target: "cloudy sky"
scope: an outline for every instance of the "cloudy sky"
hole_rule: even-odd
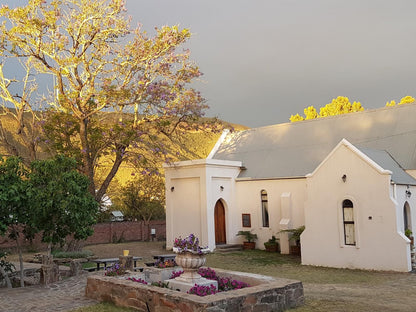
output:
[[[128,12],[133,18],[133,24],[140,22],[145,30],[151,33],[155,26],[178,24],[182,27],[190,28],[193,35],[189,42],[192,58],[200,67],[204,74],[202,82],[197,84],[210,106],[207,116],[216,116],[227,121],[254,127],[287,122],[291,114],[302,113],[305,107],[312,105],[317,108],[323,106],[339,95],[346,96],[352,101],[360,101],[365,108],[383,107],[387,101],[398,100],[406,95],[416,96],[415,86],[416,68],[416,1],[408,0],[211,0],[126,0]],[[23,4],[25,0],[0,0],[0,4]]]
[[[398,101],[407,94],[416,97],[415,87],[416,67],[416,0],[348,0],[220,0],[127,0],[127,7],[135,22],[140,21],[145,29],[151,31],[154,26],[178,24],[183,27],[189,27],[194,34],[189,43],[193,59],[198,63],[204,75],[204,82],[198,86],[210,105],[209,115],[252,127],[274,124],[288,121],[291,114],[302,113],[304,107],[311,105],[318,107],[323,106],[339,95],[346,96],[352,101],[360,101],[365,108],[383,107],[390,100]]]

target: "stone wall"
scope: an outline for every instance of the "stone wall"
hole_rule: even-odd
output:
[[[119,306],[129,307],[139,311],[170,311],[177,312],[206,311],[217,312],[240,311],[244,312],[255,311],[282,311],[299,306],[304,303],[303,286],[301,282],[291,280],[275,278],[260,275],[237,272],[231,272],[215,269],[218,275],[232,276],[241,281],[251,283],[252,287],[220,293],[213,295],[202,297],[158,287],[145,285],[124,279],[97,275],[89,276],[86,289],[86,296],[93,299],[112,302]]]
[[[166,240],[166,222],[163,220],[159,221],[157,220],[148,222],[148,224],[142,221],[133,222],[135,221],[115,222],[99,223],[94,226],[94,234],[87,239],[83,244],[89,245],[107,243],[114,243],[128,241],[138,241],[161,240]],[[41,242],[41,235],[36,235],[32,242],[22,239],[21,238],[20,243],[23,247],[38,250],[46,249],[47,245]],[[6,233],[5,237],[0,237],[0,249],[8,249],[16,247],[15,241],[8,238]],[[155,229],[156,234],[153,238],[151,234],[151,229]],[[70,237],[67,241],[71,241]]]

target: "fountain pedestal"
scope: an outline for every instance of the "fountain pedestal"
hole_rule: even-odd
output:
[[[181,291],[186,292],[190,290],[196,284],[202,286],[208,286],[213,285],[218,289],[218,285],[217,281],[211,280],[204,278],[197,272],[199,268],[205,264],[206,258],[204,254],[197,254],[189,252],[178,253],[174,261],[183,268],[184,273],[178,277],[167,281],[172,289]]]

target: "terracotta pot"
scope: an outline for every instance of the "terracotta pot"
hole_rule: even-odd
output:
[[[265,250],[269,252],[277,252],[278,250],[278,244],[265,244],[264,247],[265,245]]]
[[[243,242],[243,249],[246,250],[251,250],[255,249],[255,242]]]
[[[296,255],[300,255],[301,254],[301,250],[300,246],[293,245],[295,246],[290,246],[290,254]]]

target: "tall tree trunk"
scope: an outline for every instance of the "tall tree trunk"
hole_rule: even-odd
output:
[[[21,108],[17,110],[17,117],[16,115],[17,125],[16,134],[20,135],[22,133],[24,126],[25,128],[24,121],[24,110],[25,109]]]
[[[84,168],[83,169],[85,175],[89,178],[90,182],[89,191],[92,195],[92,196],[96,197],[95,185],[94,180],[94,174],[93,161],[91,155],[88,139],[88,118],[84,118],[84,119],[80,121],[80,137],[82,152],[81,150],[83,164]]]
[[[16,244],[19,256],[19,260],[20,270],[19,274],[20,276],[20,286],[23,287],[24,287],[24,269],[23,260],[22,249],[19,240],[19,236],[21,236],[17,234],[15,235],[16,239]],[[17,233],[16,231],[15,233]]]
[[[122,155],[126,149],[123,145],[123,147],[117,146],[117,150],[115,159],[112,167],[99,189],[96,193],[95,195],[95,199],[100,203],[105,194],[110,183],[116,174],[120,166],[123,161],[123,157]]]
[[[47,252],[48,258],[52,257],[51,256],[52,243],[50,242],[48,243]]]
[[[7,288],[12,288],[12,285],[9,277],[8,274],[7,274],[2,266],[0,266],[0,274],[3,275],[4,278],[6,282]]]

